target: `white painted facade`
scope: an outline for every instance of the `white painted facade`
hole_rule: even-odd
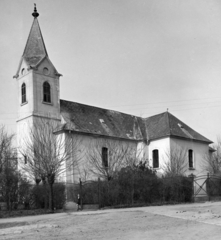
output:
[[[172,148],[175,151],[185,151],[186,153],[186,161],[187,165],[185,175],[190,176],[188,175],[192,174],[196,176],[208,173],[205,169],[206,160],[209,153],[209,145],[203,142],[193,141],[186,139],[182,139],[170,137],[166,137],[164,138],[158,139],[151,141],[150,142],[148,148],[148,155],[150,166],[153,167],[153,150],[158,150],[159,152],[159,168],[155,169],[159,172],[163,174],[163,167],[168,160],[169,162],[168,155]],[[193,169],[189,169],[188,156],[188,150],[193,150]]]

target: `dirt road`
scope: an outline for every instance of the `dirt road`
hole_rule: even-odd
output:
[[[122,240],[130,240],[135,239],[142,240],[146,239],[154,240],[163,239],[167,240],[171,239],[178,240],[180,239],[185,240],[221,239],[221,202],[209,203],[195,204],[175,205],[171,206],[149,207],[114,210],[99,210],[101,211],[63,213],[59,214],[7,219],[0,219],[0,227],[19,224],[20,226],[2,229],[0,229],[0,239],[20,239],[24,240],[39,239],[43,240],[60,239],[70,239],[83,240],[96,239],[113,240],[117,239]]]

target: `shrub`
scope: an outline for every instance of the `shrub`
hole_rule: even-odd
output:
[[[65,189],[65,185],[62,183],[57,183],[53,185],[54,193],[54,207],[57,209],[62,209],[65,203],[66,199]]]
[[[45,185],[35,185],[32,190],[32,199],[36,208],[43,208],[47,209],[49,206],[49,187],[46,183]],[[62,183],[56,183],[53,185],[54,197],[54,206],[56,209],[60,209],[64,207],[63,206],[66,200],[65,191],[65,185]]]
[[[192,184],[192,179],[183,176],[179,176],[165,177],[159,178],[153,170],[147,167],[145,163],[140,163],[136,166],[122,168],[113,178],[109,180],[97,181],[83,183],[82,188],[82,198],[83,204],[95,204],[99,203],[101,207],[122,205],[120,206],[128,205],[148,205],[153,203],[172,202],[191,202],[192,200],[193,187]],[[75,189],[75,193],[80,193],[80,186],[78,185]],[[75,194],[75,198],[78,196]]]
[[[221,196],[221,181],[220,177],[216,177],[217,176],[207,179],[206,185],[206,189],[209,196]]]
[[[161,179],[162,183],[162,197],[164,201],[169,202],[191,202],[192,200],[192,196],[193,190],[192,185],[192,181],[190,178],[183,176],[174,176],[172,177],[166,177]]]

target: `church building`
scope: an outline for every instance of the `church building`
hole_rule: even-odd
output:
[[[132,149],[135,154],[134,156],[147,161],[150,167],[163,175],[163,166],[171,157],[172,151],[186,151],[185,159],[186,163],[185,175],[198,175],[205,171],[202,163],[206,156],[210,154],[210,147],[211,141],[197,132],[186,124],[167,111],[150,117],[145,118],[139,117],[124,113],[60,99],[60,77],[62,76],[57,70],[49,58],[40,28],[38,20],[39,14],[35,7],[33,15],[34,18],[24,51],[19,64],[18,69],[14,77],[17,81],[18,99],[18,113],[17,128],[18,148],[21,141],[25,136],[28,122],[33,122],[37,119],[41,118],[53,120],[59,124],[59,129],[56,129],[55,134],[60,134],[68,138],[77,136],[81,138],[81,145],[78,152],[82,152],[80,165],[72,169],[68,169],[69,173],[63,176],[66,182],[73,182],[86,178],[87,172],[89,175],[90,169],[88,164],[90,152],[94,150],[95,146],[100,150],[100,161],[107,167],[112,164],[112,158],[110,149],[113,145],[119,148],[122,146]]]

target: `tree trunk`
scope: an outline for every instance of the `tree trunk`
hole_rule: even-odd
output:
[[[132,172],[132,186],[131,199],[131,203],[133,206],[134,202],[134,172]]]
[[[54,199],[53,188],[53,184],[51,183],[49,183],[49,208],[50,212],[52,212],[53,214],[54,210]]]
[[[47,176],[49,187],[49,206],[50,212],[52,212],[53,214],[54,210],[54,199],[53,186],[55,178],[55,175],[54,174],[50,174]]]
[[[46,210],[48,207],[48,191],[46,183],[46,180],[43,176],[42,178],[43,187],[44,197],[44,209]]]

